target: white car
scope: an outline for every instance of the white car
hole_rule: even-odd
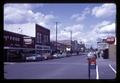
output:
[[[34,61],[42,57],[40,56],[42,55],[36,54],[28,54],[30,55],[26,57],[26,60],[29,61]]]
[[[30,61],[35,61],[36,60],[36,56],[29,56],[25,58],[27,59],[25,60]]]
[[[58,58],[58,54],[54,54],[53,57],[54,58]]]
[[[62,53],[62,56],[65,57],[66,57],[66,53]]]

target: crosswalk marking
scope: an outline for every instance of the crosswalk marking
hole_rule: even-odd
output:
[[[99,79],[99,74],[98,69],[98,65],[96,65],[96,79]]]
[[[115,69],[110,65],[112,64],[109,64],[109,67],[114,71],[115,75],[116,73]]]

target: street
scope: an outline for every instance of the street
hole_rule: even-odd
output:
[[[64,58],[48,60],[36,62],[25,62],[17,63],[13,62],[9,63],[4,63],[4,78],[7,79],[89,79],[88,74],[88,65],[87,56],[85,55],[80,55],[82,56],[78,56],[64,57]],[[116,77],[116,62],[111,61],[108,59],[97,59],[97,65],[96,69],[91,69],[91,74],[90,79],[115,79]]]

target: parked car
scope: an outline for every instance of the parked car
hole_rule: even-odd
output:
[[[55,58],[51,55],[50,55],[46,58],[51,59]]]
[[[70,57],[71,55],[71,53],[67,53],[66,56],[66,57]]]
[[[65,57],[68,55],[66,53],[62,53],[62,56]]]
[[[45,60],[47,60],[51,58],[51,57],[50,53],[45,53],[41,56],[43,56]]]
[[[52,55],[54,59],[55,58],[59,58],[58,57],[57,53],[56,53]]]
[[[36,60],[36,56],[32,55],[26,57],[26,61],[35,61]]]
[[[62,58],[63,57],[62,54],[57,54],[58,58]]]
[[[36,56],[36,60],[39,61],[43,61],[44,59],[45,58],[41,55],[37,54]]]
[[[42,55],[37,54],[28,54],[30,55],[26,57],[26,61],[40,61],[45,59],[41,56]]]

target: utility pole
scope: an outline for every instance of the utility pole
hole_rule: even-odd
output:
[[[57,51],[57,28],[58,22],[55,22],[56,26],[56,53]]]
[[[70,40],[71,38],[71,57],[72,55],[72,31],[70,31],[71,36]]]

